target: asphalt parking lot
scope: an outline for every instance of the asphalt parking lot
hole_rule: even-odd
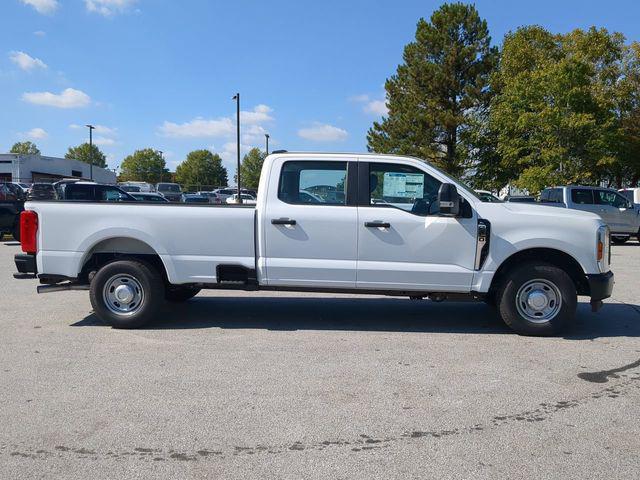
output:
[[[92,314],[87,291],[36,295],[36,280],[13,280],[13,255],[19,248],[15,242],[0,242],[0,426],[0,478],[337,478],[564,478],[638,479],[640,464],[640,247],[636,241],[613,248],[614,295],[596,315],[582,298],[576,328],[561,338],[527,338],[511,333],[484,304],[414,302],[405,299],[268,293],[205,292],[181,307],[168,307],[153,325],[141,330],[125,331],[107,328]]]

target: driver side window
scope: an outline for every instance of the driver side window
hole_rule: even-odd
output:
[[[375,163],[369,163],[369,177],[370,205],[376,207],[385,207],[398,208],[413,214],[423,216],[438,214],[438,206],[437,197],[441,182],[415,167],[399,164]]]

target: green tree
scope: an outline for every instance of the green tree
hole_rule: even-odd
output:
[[[488,82],[498,60],[498,50],[490,45],[491,40],[486,21],[481,19],[475,7],[460,3],[446,3],[432,14],[429,23],[423,19],[418,20],[415,41],[405,47],[403,57],[404,63],[399,66],[396,73],[386,81],[385,87],[389,114],[380,123],[375,121],[367,136],[369,150],[385,153],[409,154],[428,159],[452,174],[461,174],[465,169],[469,147],[465,142],[464,130],[468,127],[471,118],[478,109],[486,108],[489,100]]]
[[[260,176],[263,164],[267,155],[258,148],[252,148],[243,158],[241,165],[241,179],[242,187],[250,189],[257,189],[259,184]]]
[[[617,111],[619,115],[620,128],[619,135],[619,147],[617,151],[619,162],[615,165],[613,173],[616,185],[620,188],[624,182],[630,186],[638,186],[640,179],[640,43],[634,41],[626,50],[623,58],[622,77],[618,85],[616,99]]]
[[[157,183],[161,181],[170,181],[169,173],[162,155],[159,151],[149,148],[137,150],[122,161],[120,179],[122,181],[141,181],[151,183]]]
[[[204,186],[223,186],[227,184],[227,170],[222,164],[220,156],[209,151],[209,150],[202,149],[190,152],[187,157],[176,169],[175,177],[177,182],[185,185]]]
[[[9,153],[20,154],[40,155],[40,151],[34,143],[30,141],[26,141],[22,142],[18,142],[13,145]]]
[[[95,166],[103,168],[107,167],[106,157],[104,154],[95,144],[91,145],[88,143],[84,143],[75,147],[69,147],[65,157],[67,159],[72,159],[81,161],[87,163],[91,163]]]
[[[496,136],[496,148],[502,177],[515,178],[515,185],[536,193],[548,185],[574,183],[595,183],[610,175],[619,160],[617,153],[621,146],[619,115],[616,111],[616,93],[621,75],[621,62],[625,48],[623,36],[592,28],[588,31],[577,30],[566,35],[555,35],[538,26],[521,28],[505,37],[499,71],[492,77],[492,89],[497,92],[491,104],[488,129]]]

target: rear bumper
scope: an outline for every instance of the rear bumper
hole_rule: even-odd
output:
[[[588,274],[587,278],[589,285],[590,296],[592,301],[599,301],[610,297],[612,293],[615,281],[613,272],[609,271],[610,272],[599,274]]]
[[[36,256],[29,254],[15,254],[14,259],[17,271],[21,274],[37,274]]]

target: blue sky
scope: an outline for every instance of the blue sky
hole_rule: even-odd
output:
[[[173,170],[191,149],[208,148],[222,155],[231,176],[235,170],[235,105],[231,98],[238,91],[242,94],[243,150],[264,144],[264,132],[271,134],[271,147],[293,150],[365,151],[367,129],[384,111],[384,82],[401,60],[403,46],[414,38],[416,20],[430,15],[441,1],[324,1],[90,0],[1,0],[0,11],[0,151],[8,151],[15,141],[33,139],[45,155],[62,156],[68,147],[87,141],[87,128],[79,127],[89,123],[101,126],[93,135],[114,168],[134,149],[150,147],[165,151],[168,165]],[[505,33],[526,24],[539,24],[557,33],[595,25],[622,32],[629,41],[640,40],[640,1],[547,1],[525,2],[500,0],[475,2],[481,14],[488,22],[494,43],[499,45]]]

